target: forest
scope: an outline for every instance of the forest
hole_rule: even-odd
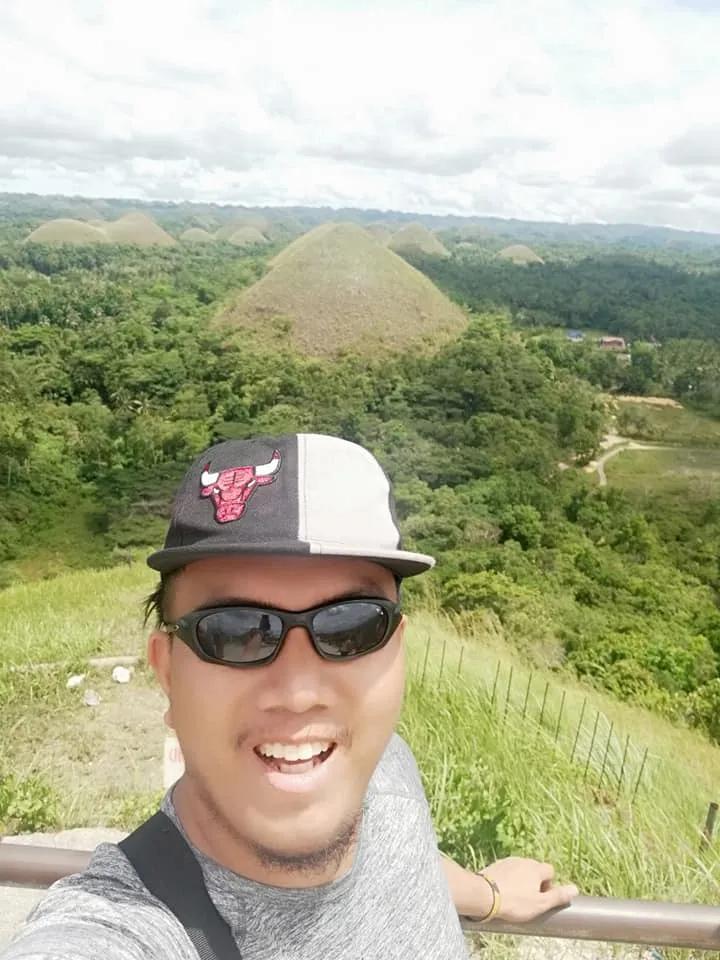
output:
[[[439,557],[436,572],[405,588],[408,608],[436,605],[472,625],[473,618],[488,615],[529,660],[579,675],[591,683],[720,737],[720,568],[720,506],[716,499],[633,493],[598,483],[581,468],[596,456],[608,425],[607,396],[618,393],[666,395],[708,416],[720,415],[720,274],[707,267],[701,273],[617,253],[523,268],[459,250],[446,259],[414,258],[413,263],[469,312],[467,332],[440,347],[314,358],[291,350],[281,322],[255,334],[219,328],[212,319],[229,298],[263,276],[276,245],[263,253],[221,244],[153,249],[113,245],[80,247],[22,244],[12,220],[0,234],[0,587],[85,566],[111,566],[158,544],[175,482],[200,448],[224,438],[301,429],[335,433],[373,449],[396,483],[399,513],[408,543]],[[633,344],[629,359],[565,339],[566,327],[621,334]]]

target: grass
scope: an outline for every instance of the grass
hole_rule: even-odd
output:
[[[609,484],[623,489],[633,494],[649,496],[667,495],[681,499],[685,502],[713,500],[717,499],[720,480],[720,449],[709,449],[674,448],[650,450],[626,450],[606,462],[605,469]]]
[[[589,894],[716,902],[720,864],[714,852],[698,856],[700,832],[709,802],[715,799],[720,763],[720,749],[694,733],[638,708],[618,702],[570,679],[525,666],[498,638],[489,622],[480,626],[476,638],[463,641],[455,628],[445,620],[419,614],[412,630],[408,696],[402,725],[421,765],[439,831],[454,855],[468,863],[512,852],[552,860],[561,876],[575,881]],[[481,824],[471,844],[467,837],[469,824]],[[530,680],[529,707],[524,706]]]
[[[244,228],[250,228],[266,236],[271,231],[271,223],[265,216],[260,213],[247,212],[243,214],[239,214],[235,216],[228,222],[224,224],[217,230],[215,235],[218,240],[229,240],[235,233]]]
[[[82,245],[98,243],[108,243],[109,239],[104,230],[85,222],[71,219],[56,219],[40,225],[26,238],[26,242],[42,244],[64,244]]]
[[[528,246],[521,244],[514,244],[502,249],[498,255],[503,258],[512,260],[515,264],[543,263],[544,261]]]
[[[180,240],[186,242],[191,242],[212,243],[215,239],[211,233],[204,229],[199,227],[193,227],[184,231],[180,236]]]
[[[145,651],[140,602],[153,586],[153,575],[145,566],[138,564],[109,570],[71,573],[49,581],[14,586],[0,593],[0,727],[5,735],[0,743],[0,772],[10,771],[22,784],[35,777],[53,792],[55,813],[49,826],[123,825],[126,813],[155,797],[162,786],[161,762],[164,732],[162,717],[165,702],[142,658],[129,685],[120,685],[111,680],[111,669],[87,667],[88,658],[121,655],[141,656]],[[98,707],[86,707],[82,694],[90,688],[101,696]],[[86,674],[82,687],[68,690],[66,680],[74,673]],[[18,819],[0,805],[0,833],[4,817],[11,824]],[[14,823],[16,828],[33,829],[40,821]],[[28,670],[28,666],[42,664],[42,669]]]
[[[631,705],[620,703],[567,677],[527,666],[504,640],[492,618],[455,622],[431,612],[414,612],[408,630],[408,688],[400,728],[417,756],[442,848],[466,865],[475,867],[509,853],[551,860],[560,879],[576,881],[584,893],[716,904],[719,891],[720,863],[715,847],[700,853],[700,833],[709,802],[716,799],[720,768],[720,750],[695,733]],[[87,669],[84,686],[68,691],[66,679],[88,656],[142,653],[144,645],[139,603],[153,585],[153,573],[140,564],[106,571],[74,573],[44,583],[12,587],[0,595],[0,729],[0,768],[15,777],[15,813],[25,811],[25,824],[56,827],[108,825],[130,828],[144,818],[161,793],[164,701],[149,670],[140,662],[130,685],[113,684],[109,669]],[[63,659],[65,666],[27,672],[12,667]],[[102,698],[96,708],[85,707],[81,693],[91,686]],[[502,956],[510,941],[493,937],[491,957]]]
[[[268,242],[267,238],[257,229],[251,226],[246,226],[240,228],[231,234],[228,240],[232,245],[243,246],[266,245]]]
[[[392,237],[392,230],[386,224],[380,223],[372,223],[365,226],[364,228],[369,235],[378,243],[383,247],[387,247]]]
[[[142,245],[140,246],[153,245],[170,246],[176,243],[175,239],[165,231],[147,215],[136,212],[131,212],[106,225],[105,230],[112,243],[121,244]]]
[[[465,315],[423,275],[390,250],[383,248],[360,227],[352,224],[325,224],[299,238],[283,250],[273,261],[271,269],[260,281],[241,293],[234,304],[220,315],[221,322],[263,330],[276,317],[288,318],[296,347],[311,354],[322,355],[367,344],[376,352],[384,346],[401,347],[424,337],[436,340],[459,333],[466,325]]]
[[[687,408],[675,407],[656,407],[645,404],[623,403],[617,404],[617,430],[623,435],[634,439],[693,447],[720,447],[720,421],[703,415]]]
[[[152,590],[153,573],[140,564],[121,566],[101,571],[80,571],[42,582],[15,585],[0,593],[0,666],[7,667],[42,662],[66,661],[71,664],[77,664],[91,657],[136,654],[140,652],[143,638],[140,610],[141,598]]]
[[[393,234],[388,242],[389,248],[399,254],[406,254],[419,253],[442,257],[449,257],[450,253],[437,237],[427,227],[419,223],[411,223],[402,227]]]

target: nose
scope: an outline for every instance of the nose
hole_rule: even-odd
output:
[[[267,667],[265,690],[262,698],[265,709],[282,709],[301,714],[330,704],[329,669],[332,665],[323,660],[314,649],[310,635],[304,627],[293,627],[286,636],[281,650],[274,662]]]

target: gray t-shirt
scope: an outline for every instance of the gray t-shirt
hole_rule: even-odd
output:
[[[201,864],[209,894],[234,934],[244,960],[468,960],[467,948],[442,867],[430,813],[414,757],[402,739],[394,734],[369,783],[354,863],[349,872],[336,881],[319,887],[288,889],[259,884],[234,873],[194,850]],[[1,960],[199,960],[185,929],[171,912],[147,891],[120,849],[112,843],[98,846],[86,871],[53,884]],[[169,792],[161,808],[179,824]]]

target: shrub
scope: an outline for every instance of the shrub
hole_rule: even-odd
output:
[[[58,820],[58,807],[59,799],[56,793],[41,777],[35,776],[24,779],[20,779],[11,774],[0,777],[0,833],[11,833],[34,832],[55,827]]]

